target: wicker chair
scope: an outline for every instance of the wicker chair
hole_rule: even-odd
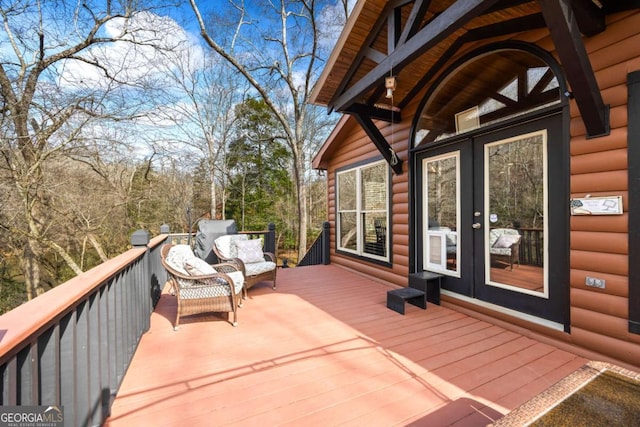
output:
[[[211,312],[226,312],[228,321],[232,312],[233,314],[232,326],[237,326],[237,310],[240,305],[244,279],[242,274],[234,264],[226,263],[211,265],[200,259],[196,258],[189,245],[179,245],[165,244],[161,249],[161,261],[168,274],[168,280],[177,299],[178,304],[174,329],[177,330],[182,316]]]
[[[236,264],[243,273],[244,277],[244,295],[245,299],[247,295],[247,290],[256,284],[265,281],[273,281],[272,289],[276,290],[276,256],[272,253],[262,251],[262,239],[249,239],[247,235],[243,234],[232,234],[223,236],[215,239],[213,249],[215,253],[222,262],[227,262]]]
[[[513,270],[513,265],[515,261],[520,266],[519,257],[519,248],[521,240],[521,237],[517,230],[508,228],[497,228],[490,230],[489,236],[490,254],[491,256],[506,257],[510,265],[510,270]]]

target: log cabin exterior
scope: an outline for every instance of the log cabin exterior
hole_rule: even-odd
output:
[[[640,71],[640,1],[543,0],[531,1],[444,0],[358,1],[313,93],[313,102],[344,115],[313,160],[313,167],[327,172],[329,217],[331,228],[331,262],[399,286],[405,286],[423,271],[442,273],[442,303],[461,311],[519,329],[598,358],[635,366],[640,366]],[[517,230],[518,243],[504,246],[498,235],[502,229]],[[596,203],[601,209],[584,216],[584,203]],[[517,248],[517,261],[510,265],[502,256]]]

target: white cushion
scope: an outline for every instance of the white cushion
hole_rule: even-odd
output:
[[[510,256],[511,254],[511,248],[490,248],[490,254],[497,255],[503,255]]]
[[[237,241],[244,241],[248,239],[246,235],[242,234],[235,234],[233,235],[225,235],[220,237],[216,239],[214,243],[221,254],[225,258],[238,258],[237,247]]]
[[[244,276],[242,272],[240,271],[236,271],[227,273],[226,274],[233,280],[234,284],[234,288],[236,293],[238,293],[242,290],[244,283]]]
[[[190,299],[207,298],[223,296],[230,296],[230,286],[222,285],[217,286],[213,285],[203,286],[201,285],[206,285],[209,280],[214,280],[220,284],[224,283],[220,277],[216,279],[207,279],[207,282],[197,282],[197,285],[189,284],[193,286],[182,286],[180,290],[180,297],[183,299]],[[243,287],[244,282],[244,278],[241,271],[234,271],[236,272],[226,273],[233,281],[234,292],[236,295],[240,293]]]
[[[201,259],[196,257],[192,257],[185,260],[183,265],[188,274],[192,276],[196,276],[211,275],[217,272],[214,267],[213,267],[205,261]]]
[[[520,236],[516,234],[501,234],[492,246],[494,248],[499,248],[497,249],[505,248],[509,248],[513,245],[519,242]]]
[[[264,254],[262,248],[262,239],[240,240],[235,242],[237,249],[238,258],[240,258],[245,264],[249,263],[253,263],[260,262],[264,261]]]
[[[171,247],[165,259],[166,263],[172,268],[177,271],[183,274],[188,275],[189,273],[185,270],[184,265],[185,260],[195,257],[193,252],[190,246],[186,244],[179,244]]]
[[[274,270],[276,267],[276,263],[269,261],[262,261],[264,262],[253,263],[249,263],[245,264],[245,271],[247,276],[254,276],[265,272]]]

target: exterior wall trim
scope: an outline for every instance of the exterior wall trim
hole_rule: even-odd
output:
[[[640,222],[631,219],[640,217],[640,90],[640,71],[635,71],[627,74],[628,98],[628,198],[628,210],[629,226],[628,238],[629,252],[628,256],[629,262],[629,289],[628,293],[629,307],[629,333],[640,334],[640,265],[633,261],[640,259]]]

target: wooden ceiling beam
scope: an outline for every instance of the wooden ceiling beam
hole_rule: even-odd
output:
[[[579,28],[582,33],[587,36],[592,36],[601,33],[606,29],[605,18],[605,14],[603,8],[598,6],[591,0],[572,0],[571,4],[572,4]]]
[[[607,1],[604,7],[606,14],[611,14],[635,9],[640,8],[640,0],[626,0],[622,1],[618,0],[614,0],[612,1]]]
[[[392,68],[395,73],[399,72],[402,68],[454,32],[467,22],[483,13],[488,8],[495,4],[499,0],[458,0],[403,44],[396,46],[395,50],[388,55],[386,59],[375,67],[365,76],[335,99],[330,108],[339,111],[344,111],[364,95],[368,91],[377,85],[383,84],[383,79]]]
[[[362,114],[358,112],[353,112],[352,115],[360,125],[392,169],[396,175],[401,175],[403,167],[402,162],[396,155],[392,148],[370,117],[366,114]]]
[[[510,34],[519,31],[531,30],[545,27],[547,26],[541,13],[513,19],[496,24],[493,24],[471,30],[453,42],[445,52],[433,65],[417,83],[397,105],[401,109],[405,107],[407,102],[413,99],[422,88],[439,72],[440,72],[449,59],[466,43],[489,38]]]
[[[587,131],[587,136],[591,138],[609,134],[610,130],[609,117],[609,108],[604,103],[578,27],[576,16],[571,6],[572,0],[538,0],[555,46],[577,104]]]
[[[500,0],[500,1],[488,8],[484,13],[491,13],[503,11],[523,4],[530,3],[536,0]]]
[[[390,11],[388,18],[387,25],[387,51],[392,52],[394,51],[399,38],[400,38],[402,22],[402,17],[401,8],[395,8]]]
[[[369,116],[371,119],[380,120],[387,122],[393,123],[397,123],[401,122],[401,112],[397,111],[387,108],[382,108],[375,105],[371,105],[359,103],[351,105],[344,113],[351,114],[357,114]]]
[[[400,36],[398,42],[398,46],[403,44],[417,33],[431,3],[431,0],[416,0],[416,1],[411,11],[407,22],[405,27]]]

